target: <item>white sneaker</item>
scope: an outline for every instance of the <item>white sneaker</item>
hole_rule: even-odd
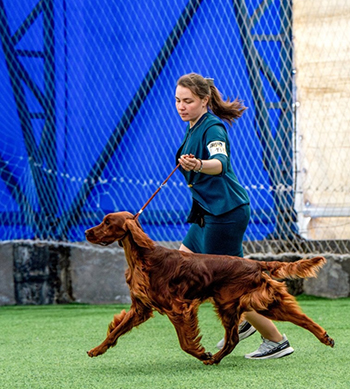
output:
[[[295,351],[290,345],[288,340],[285,334],[283,334],[283,339],[279,342],[274,342],[266,339],[262,337],[263,342],[257,350],[249,354],[245,354],[245,358],[250,359],[265,359],[280,358],[291,354]]]
[[[239,341],[243,341],[242,340],[247,338],[256,332],[256,330],[251,324],[246,321],[243,321],[239,326]],[[216,346],[220,351],[223,347],[225,342],[225,338],[221,339]]]

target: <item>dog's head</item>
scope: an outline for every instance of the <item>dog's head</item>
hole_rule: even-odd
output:
[[[122,240],[126,235],[129,230],[126,224],[126,220],[131,220],[135,217],[131,213],[127,212],[119,212],[115,213],[111,213],[106,215],[103,220],[100,224],[85,231],[85,235],[87,240],[91,243],[98,244],[104,246],[112,244],[113,242]]]
[[[85,231],[86,238],[90,243],[97,244],[104,246],[110,245],[116,241],[120,241],[124,239],[130,230],[135,242],[142,247],[149,247],[149,244],[145,244],[145,235],[142,230],[141,226],[131,213],[125,211],[123,212],[111,213],[106,215],[103,219],[102,223]]]

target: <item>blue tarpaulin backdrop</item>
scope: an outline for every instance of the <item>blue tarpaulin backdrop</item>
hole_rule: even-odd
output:
[[[1,19],[0,76],[1,82],[0,107],[0,239],[27,239],[84,240],[84,229],[97,223],[106,212],[126,210],[136,213],[175,166],[174,155],[186,130],[175,110],[174,95],[176,81],[182,74],[194,71],[214,78],[216,85],[226,98],[240,97],[250,109],[230,130],[233,169],[250,194],[253,214],[247,233],[247,239],[262,239],[278,230],[276,212],[289,205],[273,192],[277,184],[290,185],[292,166],[284,159],[282,173],[272,174],[282,162],[278,144],[282,141],[291,159],[291,136],[283,136],[273,148],[268,139],[277,139],[280,133],[292,133],[292,119],[286,113],[291,107],[292,99],[285,91],[290,88],[292,71],[284,78],[285,66],[281,33],[286,31],[283,1],[274,1],[256,17],[259,1],[187,1],[140,1],[74,0],[70,1],[0,0]],[[154,199],[140,219],[148,233],[156,240],[182,240],[187,228],[184,222],[191,205],[189,192],[180,173],[176,172],[167,185]],[[261,127],[261,106],[266,107],[265,130]],[[275,39],[256,39],[252,45],[247,38],[275,35]],[[254,76],[262,85],[254,87]]]

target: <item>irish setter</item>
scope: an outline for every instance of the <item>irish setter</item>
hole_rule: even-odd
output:
[[[128,313],[124,309],[109,325],[106,339],[98,346],[87,352],[90,357],[95,357],[106,352],[108,348],[115,346],[119,337],[152,317],[154,310],[162,314],[166,314],[176,329],[181,348],[186,352],[207,364],[218,364],[222,358],[232,352],[239,340],[238,327],[242,314],[252,309],[272,320],[291,322],[310,331],[324,344],[334,348],[334,340],[330,338],[324,329],[302,313],[294,297],[288,293],[284,282],[280,282],[275,279],[312,277],[325,262],[325,258],[321,257],[300,260],[293,263],[286,263],[277,261],[267,262],[227,256],[189,253],[160,246],[150,239],[143,231],[138,221],[128,212],[119,212],[106,215],[101,224],[85,231],[88,242],[105,246],[117,241],[124,249],[128,267],[125,274],[130,291],[132,304]],[[225,343],[222,349],[213,355],[200,344],[201,337],[199,333],[197,314],[199,305],[209,299],[213,304],[225,330]]]

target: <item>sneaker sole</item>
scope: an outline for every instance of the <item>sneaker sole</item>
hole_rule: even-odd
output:
[[[289,347],[273,354],[262,356],[253,356],[245,355],[245,358],[248,359],[256,360],[273,359],[281,358],[289,355],[293,353],[294,351],[295,350],[291,347]]]
[[[241,341],[245,339],[254,334],[257,331],[252,325],[248,330],[241,334],[239,334],[239,341]]]

